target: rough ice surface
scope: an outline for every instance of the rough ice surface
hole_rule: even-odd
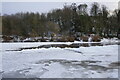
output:
[[[82,46],[78,48],[53,48],[55,47],[47,48],[31,49],[27,49],[19,51],[14,51],[20,48],[27,47],[32,47],[41,45],[56,44],[73,44],[70,42],[65,42],[67,43],[61,42],[39,42],[37,43],[1,43],[2,45],[2,53],[1,52],[2,56],[2,67],[0,66],[1,69],[0,70],[4,78],[118,78],[118,69],[119,65],[117,65],[118,61],[118,45],[112,45],[100,46],[82,47]],[[8,51],[8,50],[12,50],[12,51]]]

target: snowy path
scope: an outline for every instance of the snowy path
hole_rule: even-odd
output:
[[[45,49],[47,48],[33,49],[28,49],[20,51],[7,51],[5,50],[18,49],[24,47],[31,47],[38,46],[44,44],[44,43],[39,44],[27,43],[27,45],[24,43],[17,43],[11,44],[7,43],[3,43],[2,46],[2,65],[3,77],[8,78],[23,78],[27,77],[38,78],[117,78],[118,76],[118,65],[116,65],[118,61],[118,45],[97,46],[86,47],[74,48],[51,48]],[[64,44],[62,43],[56,43],[59,44]],[[67,44],[72,44],[70,43],[64,43]],[[49,42],[48,44],[50,44]],[[54,44],[56,44],[55,42]],[[9,44],[9,46],[7,45]],[[47,46],[47,43],[46,44]]]

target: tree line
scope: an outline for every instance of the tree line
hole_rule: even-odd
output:
[[[88,9],[88,5],[86,4],[82,4],[76,5],[76,3],[72,3],[71,5],[63,5],[65,6],[61,9],[55,9],[47,13],[34,13],[30,12],[22,13],[22,12],[14,14],[9,15],[5,14],[2,17],[2,34],[10,36],[10,35],[14,35],[26,37],[32,37],[43,36],[41,37],[48,36],[55,36],[53,35],[61,36],[59,35],[73,36],[77,37],[85,35],[94,34],[104,37],[119,37],[120,31],[120,10],[116,9],[111,14],[105,5],[101,5],[101,8],[100,5],[98,3],[94,2],[91,7],[89,11]]]

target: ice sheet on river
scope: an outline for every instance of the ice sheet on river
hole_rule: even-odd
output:
[[[37,78],[117,78],[118,76],[118,67],[120,66],[118,60],[118,45],[114,45],[98,46],[85,47],[75,48],[51,48],[45,49],[47,48],[33,49],[28,49],[20,51],[7,51],[5,50],[13,49],[17,49],[23,47],[32,47],[41,45],[44,43],[39,44],[35,43],[36,44],[30,43],[7,43],[3,43],[2,46],[2,67],[3,67],[2,71],[3,77],[8,78],[24,78],[28,77]],[[72,43],[67,43],[68,45]],[[48,44],[46,43],[45,43],[46,45]]]

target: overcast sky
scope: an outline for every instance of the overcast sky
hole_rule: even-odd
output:
[[[45,13],[51,11],[53,9],[59,8],[63,8],[63,5],[66,3],[64,2],[2,2],[2,14],[14,14],[18,12],[34,12]],[[112,2],[100,2],[98,3],[103,4],[107,6],[109,10],[113,11],[113,10],[118,8],[118,2],[114,2],[116,1]],[[78,4],[84,3],[88,4],[89,8],[90,7],[92,2],[75,2]],[[65,2],[69,5],[73,2]]]

